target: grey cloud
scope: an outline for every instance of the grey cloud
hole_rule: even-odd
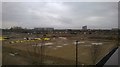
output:
[[[10,3],[12,2],[5,2],[7,3],[3,3],[2,8],[2,13],[3,27],[6,28],[13,26],[19,26],[31,28],[38,27],[46,27],[63,28],[81,28],[81,26],[86,25],[90,28],[110,28],[117,27],[118,23],[117,20],[118,16],[118,12],[117,2],[105,2],[107,3],[102,2],[98,3],[99,2],[86,2],[88,3],[82,2],[68,2],[58,3],[40,2],[25,2],[19,3],[21,2],[16,2]],[[94,18],[91,18],[92,17]],[[88,20],[89,19],[91,20]]]

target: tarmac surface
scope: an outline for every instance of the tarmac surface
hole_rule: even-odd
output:
[[[120,50],[120,46],[114,53],[108,60],[105,64],[106,65],[118,65],[118,62],[119,58],[118,60],[119,56],[120,53],[119,52]]]

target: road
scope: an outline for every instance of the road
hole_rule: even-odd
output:
[[[118,58],[120,53],[117,51],[120,51],[120,46],[109,59],[105,64],[106,65],[118,65]],[[120,63],[119,62],[119,64],[120,64]]]

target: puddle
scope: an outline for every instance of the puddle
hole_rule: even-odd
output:
[[[53,45],[53,43],[45,43],[44,45],[48,46]]]
[[[62,47],[64,46],[62,46],[55,46],[59,48]]]
[[[8,54],[11,56],[15,56],[15,54],[11,53]]]
[[[14,56],[18,55],[17,51],[16,53],[9,53],[10,56]]]
[[[68,38],[64,37],[60,37],[58,38],[66,40]]]
[[[84,44],[86,42],[82,41],[80,42],[77,43],[79,44]],[[76,44],[76,42],[72,43],[75,44]]]
[[[69,44],[63,44],[65,46]]]
[[[80,46],[84,46],[89,47],[93,45],[82,45]]]
[[[104,43],[90,43],[93,45],[102,45]]]

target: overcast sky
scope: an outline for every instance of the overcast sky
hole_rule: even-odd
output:
[[[91,29],[109,29],[118,27],[118,6],[117,2],[53,2],[55,3],[51,2],[5,2],[3,3],[2,4],[2,28],[10,28],[12,26],[20,26],[25,28],[44,27],[51,27],[63,29],[65,28],[80,29],[81,29],[82,26],[86,25]]]

